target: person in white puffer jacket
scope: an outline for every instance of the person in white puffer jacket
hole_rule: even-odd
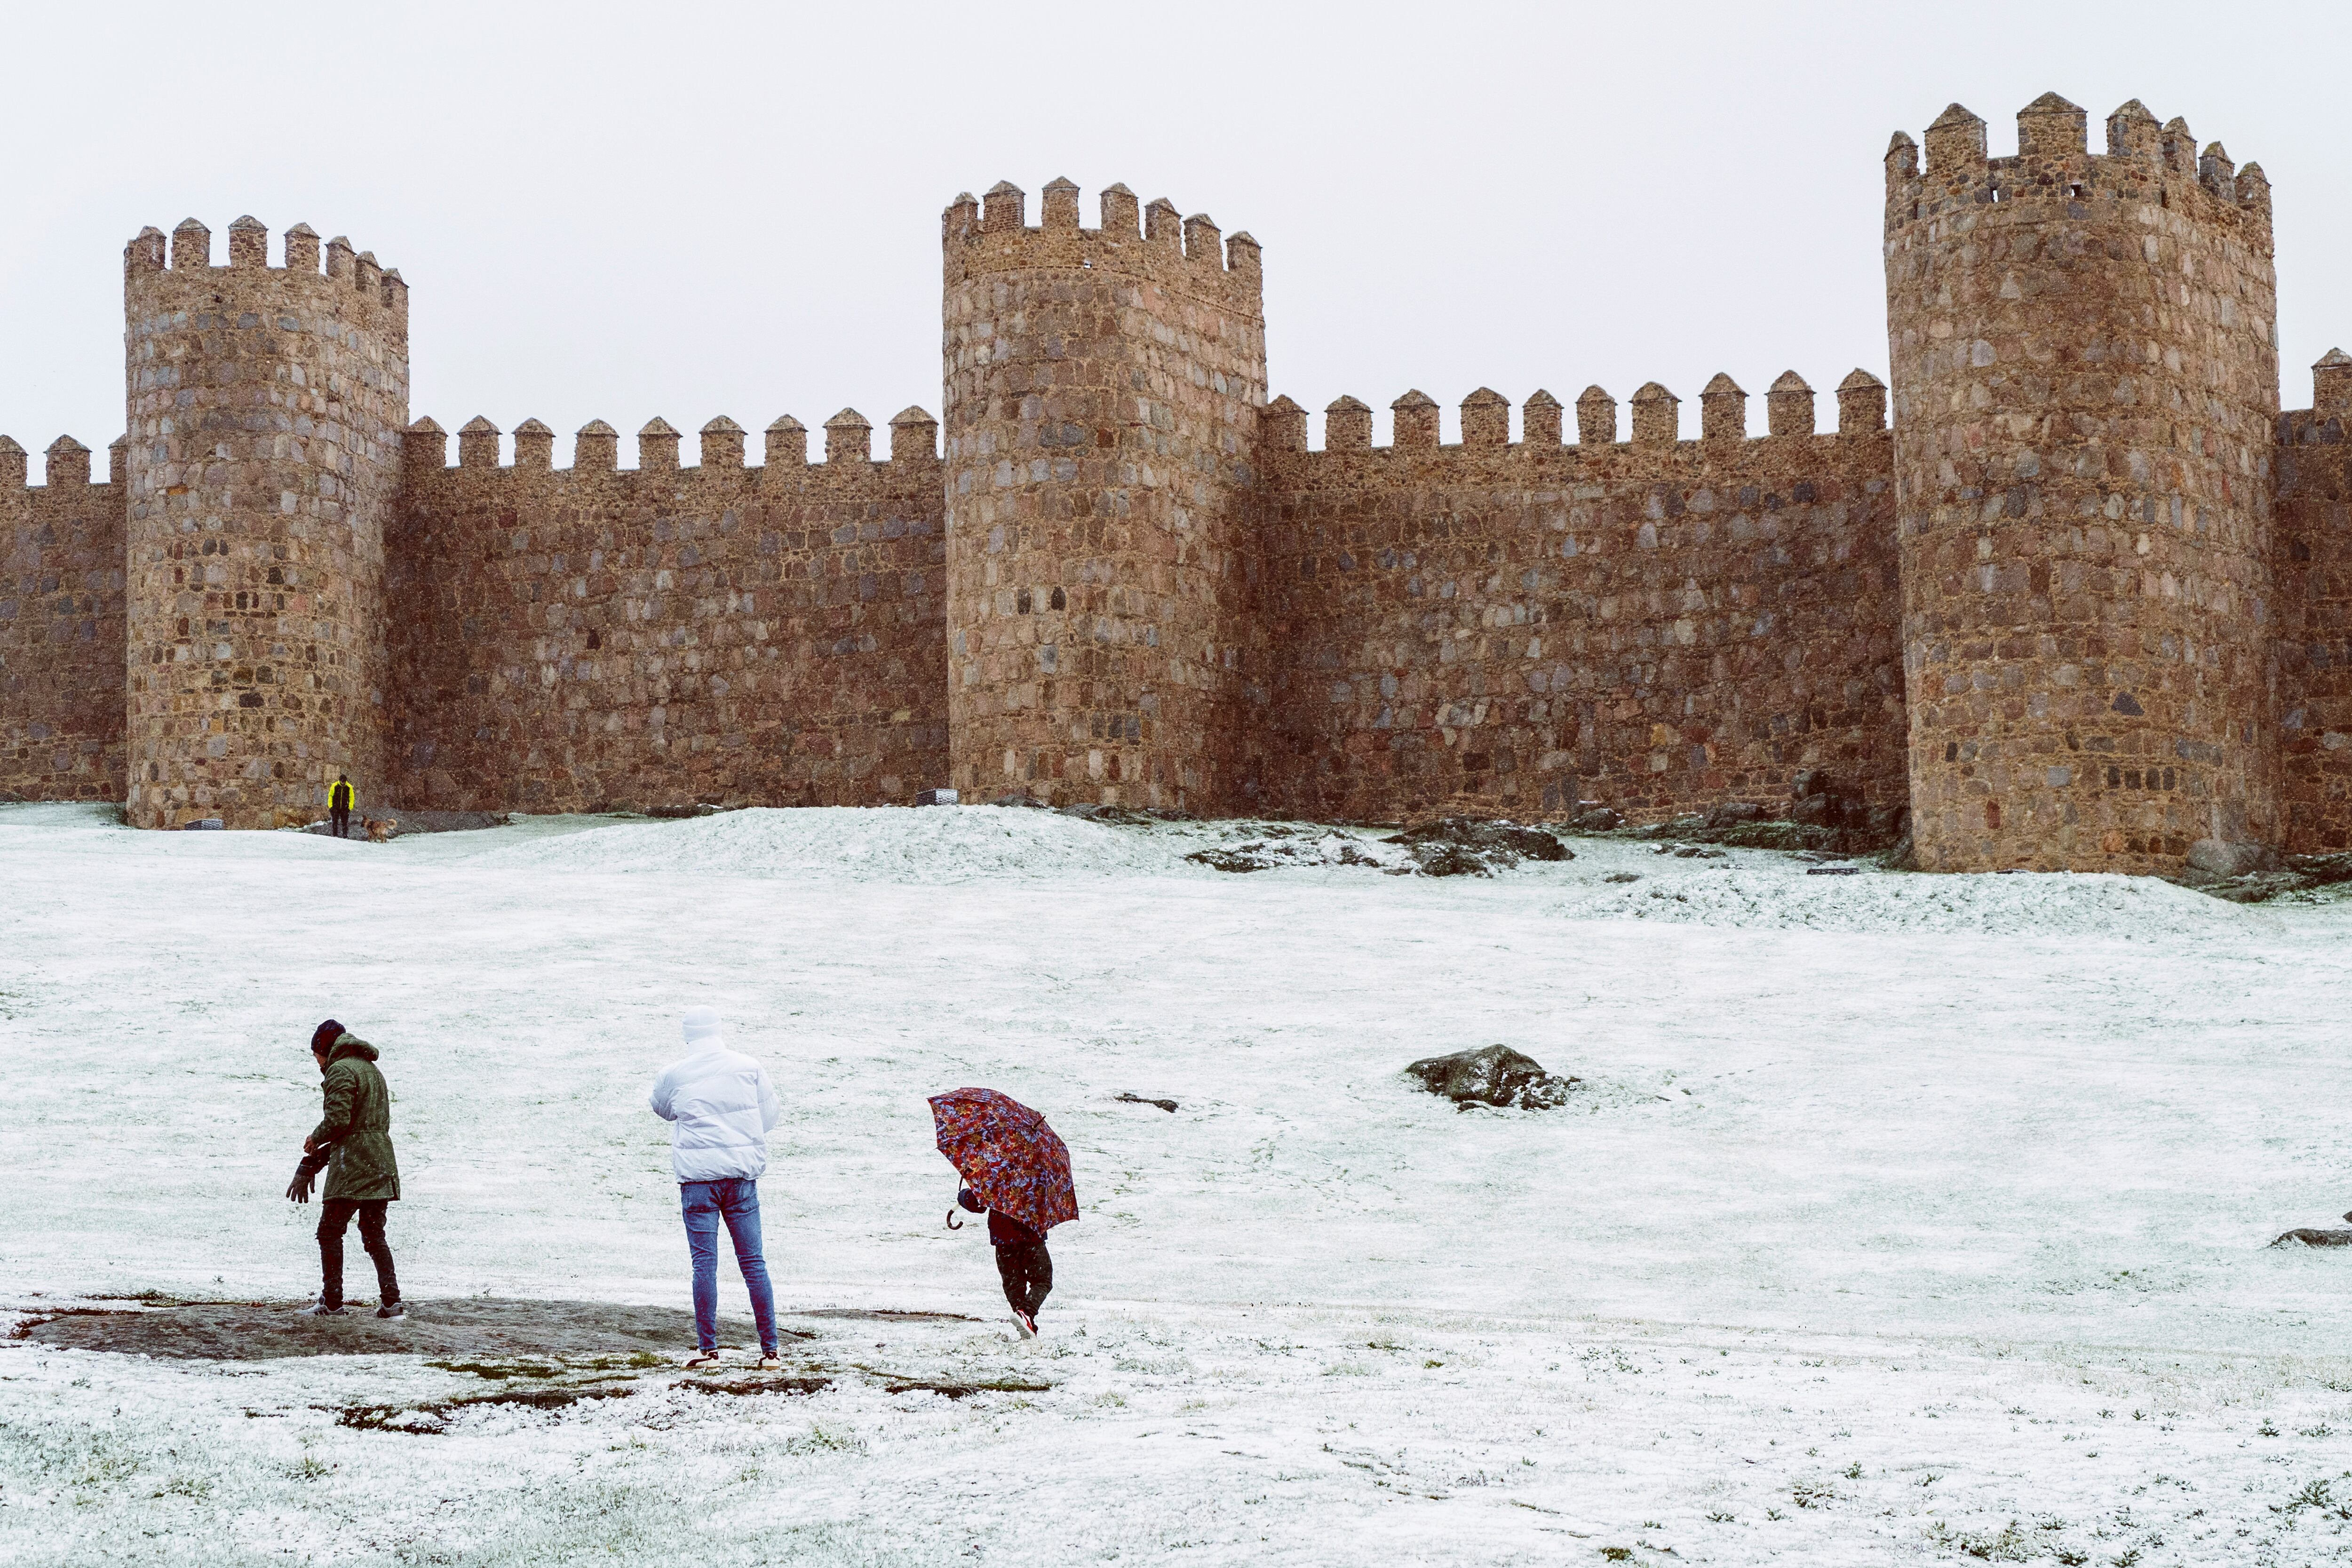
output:
[[[692,1368],[718,1363],[716,1233],[724,1222],[751,1299],[766,1368],[779,1363],[773,1296],[761,1241],[757,1184],[767,1164],[766,1135],[781,1121],[781,1103],[761,1064],[724,1046],[719,1016],[713,1007],[697,1006],[685,1013],[683,1030],[688,1054],[660,1074],[649,1097],[653,1111],[672,1123],[673,1171],[678,1183],[692,1264],[692,1289],[699,1349],[685,1364]]]

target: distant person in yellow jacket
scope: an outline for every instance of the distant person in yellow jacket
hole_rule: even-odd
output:
[[[347,838],[354,793],[352,786],[346,776],[339,773],[337,780],[331,788],[330,798],[331,830],[336,837]]]

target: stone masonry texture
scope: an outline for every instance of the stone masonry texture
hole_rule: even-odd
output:
[[[107,484],[91,484],[90,452],[70,437],[60,437],[47,450],[48,484],[26,487],[26,456],[18,443],[0,436],[0,798],[105,801],[121,799],[124,776],[124,509],[120,472]]]
[[[1076,187],[1058,180],[1045,187],[1042,227],[1025,226],[1024,192],[1000,183],[982,206],[962,195],[944,213],[950,745],[953,784],[961,790],[1225,812],[1257,807],[1260,716],[1247,689],[1267,678],[1245,649],[1259,485],[1255,464],[1265,370],[1258,245],[1244,233],[1224,242],[1213,222],[1157,200],[1142,210],[1123,186],[1102,193],[1098,229],[1080,228]]]
[[[285,236],[285,266],[267,265],[268,231],[248,216],[231,226],[226,267],[211,266],[209,232],[191,218],[167,239],[151,227],[125,247],[128,425],[126,815],[137,826],[173,826],[190,817],[217,816],[232,827],[271,827],[315,820],[339,772],[373,782],[384,777],[384,536],[397,500],[398,458],[407,396],[407,288],[340,237],[321,247],[305,225]]]
[[[1600,804],[1640,823],[1738,801],[1781,810],[1807,771],[1909,825],[1924,868],[2173,870],[2201,839],[2315,851],[2352,846],[2352,359],[2322,360],[2310,410],[2281,412],[2270,186],[2260,170],[2126,102],[2092,152],[2085,112],[2052,93],[2021,110],[2016,156],[1992,156],[1983,121],[1957,104],[1885,154],[1885,251],[1891,387],[1858,370],[1835,385],[1833,417],[1794,371],[1764,390],[1763,435],[1749,435],[1748,393],[1722,374],[1697,391],[1695,432],[1669,388],[1465,398],[1458,444],[1441,444],[1439,405],[1416,390],[1393,399],[1394,441],[1375,448],[1369,405],[1339,396],[1313,450],[1305,409],[1271,391],[1258,242],[1114,184],[1087,227],[1075,184],[999,185],[942,215],[942,416],[910,406],[877,433],[853,409],[811,431],[786,416],[752,438],[723,415],[701,426],[698,465],[680,467],[681,431],[654,419],[624,469],[619,432],[593,421],[561,469],[545,425],[464,424],[409,423],[407,285],[341,240],[233,223],[223,266],[195,219],[125,250],[127,431],[98,484],[87,447],[59,437],[35,487],[21,446],[0,440],[0,798],[118,799],[139,826],[216,816],[241,828],[313,821],[345,771],[366,808],[679,811],[703,805],[901,803],[942,784],[976,796],[1381,821],[1467,813],[1561,821]]]
[[[1264,605],[1284,655],[1275,681],[1272,794],[1290,809],[1350,818],[1432,811],[1561,818],[1588,798],[1646,820],[1732,800],[1785,804],[1797,772],[1822,768],[1873,803],[1902,804],[1904,717],[1889,444],[1878,383],[1856,387],[1841,433],[1815,435],[1810,389],[1783,376],[1778,435],[1745,439],[1738,424],[1700,441],[1559,443],[1557,403],[1538,393],[1525,416],[1551,437],[1506,445],[1498,420],[1481,434],[1479,414],[1507,412],[1496,394],[1475,393],[1464,405],[1465,446],[1438,447],[1433,418],[1393,447],[1269,451]]]
[[[446,436],[424,420],[408,432],[409,482],[390,574],[394,711],[392,796],[414,808],[578,811],[720,805],[860,805],[906,800],[947,771],[944,551],[935,422],[911,408],[894,420],[888,462],[869,460],[867,421],[847,409],[827,425],[828,459],[808,464],[803,426],[782,419],[768,432],[765,466],[745,468],[742,430],[722,417],[703,427],[701,465],[679,468],[677,434],[659,420],[639,436],[641,468],[617,471],[609,428],[589,426],[572,469],[548,467],[552,435],[533,420],[516,431],[517,464],[497,467],[499,431],[478,419],[459,432],[460,464],[445,468]]]
[[[2217,142],[2199,153],[2184,124],[2161,127],[2135,100],[2108,118],[2104,154],[2086,153],[2084,111],[2052,94],[2020,113],[2018,157],[1988,159],[1983,122],[1956,104],[1928,128],[1924,168],[1907,135],[1887,153],[1886,256],[1915,839],[1929,868],[2156,869],[2179,863],[2196,839],[2279,840],[2272,542],[2277,382],[2269,187],[2256,164],[2239,173]]]

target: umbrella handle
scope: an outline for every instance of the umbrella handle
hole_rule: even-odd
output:
[[[946,1214],[946,1229],[954,1230],[963,1228],[961,1222],[958,1218],[952,1206]]]

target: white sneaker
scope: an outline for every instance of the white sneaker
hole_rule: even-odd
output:
[[[772,1372],[780,1370],[782,1364],[780,1357],[772,1355],[763,1355],[755,1363],[755,1370],[762,1372]]]
[[[1037,1330],[1034,1317],[1029,1313],[1016,1310],[1012,1314],[1013,1320],[1022,1338],[1028,1339],[1036,1337]]]
[[[700,1369],[715,1367],[720,1364],[721,1357],[717,1351],[699,1351],[682,1361],[682,1367],[688,1369]]]

